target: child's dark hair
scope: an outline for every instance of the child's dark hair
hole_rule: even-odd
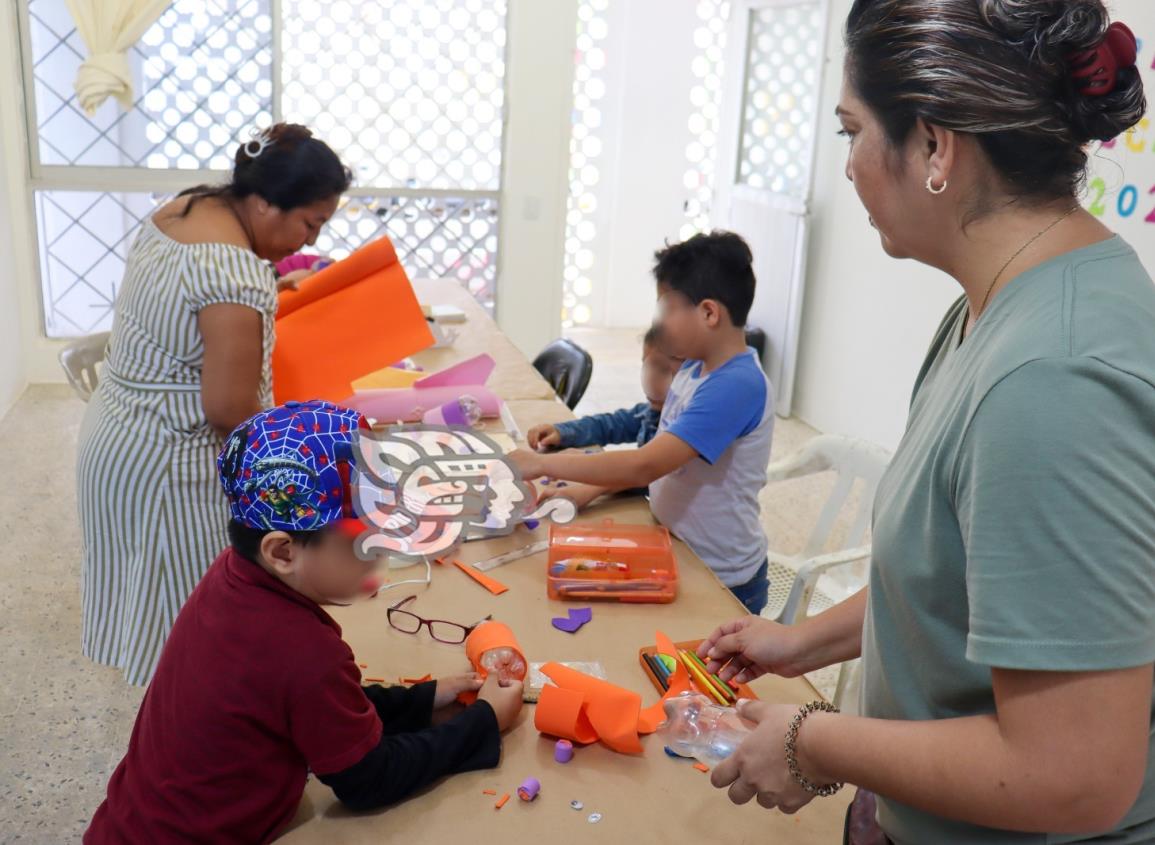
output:
[[[181,216],[186,216],[195,202],[204,197],[224,197],[238,200],[255,194],[281,210],[289,210],[343,194],[351,186],[352,173],[325,143],[313,137],[309,128],[296,124],[279,123],[271,127],[255,139],[240,145],[237,151],[231,180],[225,185],[201,185],[185,190],[179,196],[192,196]]]
[[[252,562],[259,563],[260,557],[260,546],[264,537],[275,529],[255,529],[232,518],[228,525],[228,535],[232,547],[238,554]],[[306,546],[321,539],[323,530],[314,531],[286,531],[294,542]]]
[[[714,231],[707,234],[699,233],[681,243],[670,245],[656,252],[653,274],[658,284],[682,293],[696,305],[707,299],[716,300],[726,307],[733,325],[740,327],[745,325],[755,292],[755,278],[752,267],[752,253],[745,241],[736,233],[724,231]]]
[[[654,348],[666,356],[680,359],[680,356],[671,354],[665,346],[663,337],[662,328],[660,323],[653,323],[647,330],[643,337],[643,349],[645,353]]]

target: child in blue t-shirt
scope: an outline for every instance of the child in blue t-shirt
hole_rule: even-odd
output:
[[[773,392],[754,351],[746,345],[744,327],[756,288],[750,249],[737,234],[713,231],[658,251],[653,272],[657,283],[659,319],[663,340],[670,352],[687,359],[674,378],[664,404],[656,436],[641,449],[590,454],[540,455],[524,449],[509,455],[527,480],[544,476],[614,489],[649,485],[652,510],[657,518],[696,552],[752,613],[759,613],[768,602],[767,541],[761,525],[758,495],[765,483],[773,429]]]

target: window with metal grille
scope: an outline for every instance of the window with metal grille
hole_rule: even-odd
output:
[[[324,4],[302,0],[176,0],[128,53],[136,84],[130,110],[110,99],[91,117],[80,108],[72,86],[86,51],[63,0],[24,0],[20,6],[33,196],[37,216],[45,332],[53,338],[107,330],[129,247],[143,218],[168,197],[190,184],[226,180],[235,150],[251,129],[282,120],[304,123],[338,152],[355,173],[354,185],[316,247],[339,258],[381,234],[389,235],[411,277],[452,276],[492,310],[495,304],[504,94],[506,3],[502,0],[333,0]]]

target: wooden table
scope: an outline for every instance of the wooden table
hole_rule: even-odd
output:
[[[412,356],[414,361],[431,373],[464,359],[488,352],[494,359],[497,366],[487,385],[496,394],[507,400],[541,400],[555,398],[554,390],[540,375],[521,352],[497,327],[485,311],[461,285],[449,279],[415,280],[414,288],[421,303],[452,305],[462,309],[468,317],[464,323],[444,325],[445,330],[458,333],[452,347],[425,350]],[[353,382],[354,389],[363,384],[365,379]]]
[[[644,739],[644,755],[620,755],[600,745],[577,749],[573,761],[563,766],[553,760],[554,741],[541,736],[533,726],[533,706],[526,705],[516,726],[505,736],[502,763],[497,769],[454,776],[388,810],[365,814],[348,813],[322,784],[311,778],[293,827],[280,841],[288,845],[399,842],[475,845],[507,845],[512,842],[559,843],[795,843],[802,845],[840,842],[848,794],[817,800],[793,818],[752,804],[737,808],[690,764],[668,758],[657,735]],[[386,624],[387,605],[415,593],[414,610],[424,616],[472,624],[488,614],[512,627],[530,661],[601,661],[610,681],[642,693],[644,707],[658,698],[638,664],[637,649],[654,643],[654,632],[660,629],[676,641],[701,638],[719,623],[743,613],[743,608],[705,565],[681,542],[675,544],[680,576],[679,598],[671,605],[593,604],[593,620],[573,636],[552,628],[550,618],[564,615],[569,605],[546,598],[544,553],[514,562],[489,573],[510,587],[502,596],[493,596],[455,568],[435,566],[431,586],[403,586],[351,607],[331,609],[369,677],[396,679],[468,671],[462,647],[435,643],[426,634],[404,635]],[[568,409],[556,400],[521,396],[508,404],[523,433],[534,424],[571,418]],[[510,536],[465,544],[458,557],[474,562],[546,537],[545,525],[532,532],[521,526]],[[653,523],[644,499],[613,499],[580,514],[581,521],[610,518],[623,523]],[[762,699],[801,703],[818,696],[804,679],[762,678],[751,686]],[[438,352],[471,355],[481,342],[491,350],[509,342],[475,305],[463,332],[472,345]],[[498,365],[502,384],[517,383],[525,394],[533,391],[537,374],[520,355],[515,362],[504,349]],[[542,781],[541,795],[529,804],[517,800],[516,789],[530,775]],[[499,812],[485,789],[514,796]],[[419,291],[423,301],[463,303],[458,295],[434,300],[428,288]],[[396,579],[419,577],[422,567],[399,570]],[[586,818],[595,811],[603,816],[593,825]],[[584,803],[581,812],[570,808],[571,799]]]

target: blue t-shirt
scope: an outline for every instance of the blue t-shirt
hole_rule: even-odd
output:
[[[674,378],[664,405],[658,430],[680,438],[698,452],[696,459],[650,484],[651,507],[656,517],[696,552],[729,588],[745,584],[755,575],[767,554],[767,540],[761,523],[758,496],[765,483],[774,423],[773,390],[760,366],[755,351],[750,348],[704,376],[702,361],[687,361]]]

